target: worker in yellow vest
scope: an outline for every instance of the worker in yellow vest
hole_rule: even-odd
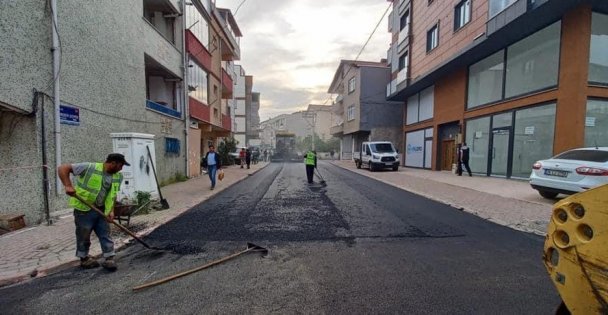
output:
[[[312,150],[310,150],[306,153],[304,162],[305,162],[307,178],[309,184],[313,183],[314,170],[317,166],[317,161],[316,152]]]
[[[80,267],[87,269],[99,267],[99,263],[89,255],[91,233],[93,230],[99,239],[105,261],[101,264],[106,270],[115,271],[117,266],[114,260],[114,244],[111,238],[109,224],[114,218],[114,204],[123,178],[120,172],[124,165],[130,166],[122,154],[113,153],[108,155],[104,163],[87,163],[65,164],[58,167],[58,175],[65,189],[66,194],[70,196],[69,205],[74,208],[74,219],[76,227],[76,239],[77,245],[76,256],[80,258]],[[77,195],[104,212],[105,217],[92,210],[82,202],[72,196]],[[74,187],[70,178],[70,173],[74,174],[76,182]]]

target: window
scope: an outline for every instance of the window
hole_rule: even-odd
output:
[[[469,67],[468,90],[467,109],[535,91],[557,86],[560,45],[560,39],[561,23],[559,21],[480,61]]]
[[[410,12],[408,9],[404,14],[404,15],[400,17],[400,30],[403,30],[409,27],[410,19]]]
[[[490,117],[484,117],[468,120],[466,122],[466,142],[470,149],[470,165],[472,172],[486,174],[488,167],[488,154],[490,138]]]
[[[515,121],[512,168],[512,177],[526,178],[530,176],[531,167],[536,161],[548,158],[553,155],[553,150],[556,110],[556,104],[550,104],[516,111]]]
[[[471,0],[463,0],[455,7],[454,22],[454,29],[455,31],[461,28],[469,22],[470,22],[471,16]]]
[[[408,65],[408,53],[406,50],[405,54],[399,57],[399,64],[398,62],[399,70],[401,70],[406,69]]]
[[[488,57],[469,67],[468,91],[467,108],[472,108],[480,105],[489,103],[500,100],[502,97],[503,75],[504,69],[504,50],[502,50]]]
[[[355,91],[356,82],[356,78],[354,77],[352,77],[348,82],[348,92],[349,94]]]
[[[608,100],[603,100],[591,99],[587,101],[585,124],[585,146],[589,147],[596,146],[608,146]]]
[[[348,107],[347,112],[347,121],[351,121],[355,119],[355,105],[352,105]]]
[[[507,98],[526,93],[557,85],[560,50],[560,41],[561,23],[557,22],[549,26],[508,47],[507,52],[505,91],[505,97]]]
[[[202,69],[197,63],[191,61],[190,63],[188,77],[189,81],[188,84],[189,96],[190,96],[206,104],[209,104],[208,85],[208,76],[207,72]]]
[[[194,5],[186,5],[186,24],[187,30],[190,30],[197,38],[205,48],[209,49],[209,26],[207,21]],[[202,2],[205,3],[206,1]]]
[[[175,154],[179,155],[180,153],[180,140],[175,138],[165,138],[165,153],[170,154]]]
[[[214,108],[213,110],[214,116],[215,118],[219,118],[219,113],[217,108]]]
[[[407,102],[406,113],[406,124],[408,125],[416,123],[433,118],[434,102],[434,86],[431,86],[412,96],[408,98]]]
[[[608,53],[606,53],[608,50],[608,15],[593,12],[592,15],[591,40],[590,49],[589,72],[589,81],[591,82],[608,84]]]
[[[498,14],[517,1],[518,0],[489,0],[489,17],[491,18]]]
[[[426,48],[427,52],[429,52],[438,46],[439,40],[439,28],[438,30],[439,25],[437,24],[431,28],[427,33],[427,43]]]

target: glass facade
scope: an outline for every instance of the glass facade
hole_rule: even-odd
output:
[[[202,102],[209,105],[208,80],[208,73],[204,70],[197,64],[194,62],[190,62],[188,77],[188,81],[189,96],[193,97]]]
[[[485,117],[469,120],[466,123],[466,142],[470,149],[470,158],[469,162],[472,172],[486,174],[488,166],[488,153],[490,134],[489,130],[490,128],[490,117]]]
[[[594,82],[608,84],[608,15],[594,12],[592,15],[592,24],[589,67],[589,81]]]
[[[198,10],[194,5],[186,5],[186,21],[187,27],[197,38],[206,49],[209,49],[209,26],[207,21]]]
[[[587,102],[585,125],[585,147],[600,146],[608,146],[608,100],[589,99]]]
[[[508,47],[507,54],[505,89],[505,97],[507,98],[527,93],[549,87],[557,85],[559,67],[561,23],[557,22]]]
[[[556,107],[555,103],[526,109],[518,110],[515,117],[514,140],[512,168],[512,177],[529,178],[532,166],[538,160],[550,158],[553,154],[553,150],[555,123]]]
[[[497,101],[502,98],[503,75],[504,69],[504,50],[502,50],[490,56],[469,67],[468,90],[467,108],[472,108],[481,105]]]
[[[497,14],[501,12],[511,5],[517,1],[518,0],[489,0],[489,17],[491,18]]]

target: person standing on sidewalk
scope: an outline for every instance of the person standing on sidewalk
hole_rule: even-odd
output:
[[[106,270],[115,271],[117,266],[114,260],[114,243],[110,235],[110,228],[108,222],[112,222],[114,218],[114,205],[123,177],[120,173],[124,165],[130,166],[122,154],[113,153],[108,155],[104,163],[87,163],[65,164],[58,167],[58,175],[65,189],[66,194],[70,196],[69,205],[74,208],[74,220],[76,228],[76,241],[77,245],[76,256],[80,258],[80,267],[87,269],[99,267],[99,263],[93,257],[89,256],[90,240],[91,233],[93,230],[99,239],[105,261],[101,264]],[[75,194],[104,212],[104,216],[92,210],[84,203],[78,200]],[[70,178],[70,173],[75,175],[76,183],[75,188]]]
[[[471,178],[472,174],[469,164],[469,154],[470,150],[467,146],[465,141],[459,148],[458,154],[459,162],[458,172],[458,176],[461,176],[463,171],[463,165]]]
[[[209,145],[209,150],[206,154],[204,161],[205,161],[207,170],[211,183],[211,190],[213,190],[215,186],[216,182],[216,175],[218,170],[221,169],[221,160],[215,149],[214,145]]]
[[[246,155],[246,153],[245,148],[241,148],[241,151],[239,153],[239,161],[241,168],[243,168],[245,163]]]
[[[305,157],[305,161],[304,159],[306,170],[307,180],[309,184],[313,184],[314,170],[317,166],[317,161],[316,152],[311,150],[310,150],[306,153]]]
[[[247,169],[250,169],[251,160],[252,156],[252,153],[250,149],[247,149],[246,152],[246,156],[245,158],[247,166]]]

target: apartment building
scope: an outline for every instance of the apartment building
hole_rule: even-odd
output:
[[[305,138],[313,135],[313,131],[320,138],[326,141],[331,138],[330,131],[334,118],[331,105],[320,105],[310,104],[305,111],[299,111],[289,114],[282,114],[264,121],[260,123],[260,133],[261,146],[274,148],[276,143],[276,132],[279,131],[294,133],[297,138]]]
[[[199,174],[201,157],[205,155],[210,144],[217,147],[219,140],[232,135],[232,115],[233,110],[230,106],[235,104],[234,93],[234,78],[237,77],[238,69],[233,62],[240,59],[240,38],[242,34],[229,9],[216,8],[214,0],[194,0],[186,4],[186,27],[184,31],[186,42],[186,57],[188,61],[188,97],[190,125],[188,132],[190,176],[195,176]]]
[[[24,214],[28,224],[38,223],[52,216],[55,211],[67,208],[67,201],[56,175],[56,164],[67,163],[104,161],[107,154],[113,151],[111,133],[132,132],[154,135],[156,168],[160,182],[186,172],[185,135],[185,110],[182,7],[178,0],[150,0],[109,2],[105,1],[90,2],[85,5],[71,1],[57,1],[56,7],[45,1],[24,0],[3,2],[0,13],[0,121],[0,213]],[[130,156],[131,166],[122,168],[126,179],[145,157]]]
[[[334,136],[340,138],[340,159],[352,159],[352,153],[357,151],[363,141],[379,141],[384,140],[393,142],[396,146],[401,147],[402,143],[403,108],[402,103],[387,101],[385,97],[388,83],[390,85],[391,71],[385,59],[379,62],[344,60],[340,62],[328,91],[331,94],[337,94],[333,106],[333,112],[335,116],[334,124],[329,132]]]
[[[247,146],[255,145],[259,145],[260,139],[259,135],[260,123],[259,109],[260,109],[260,92],[251,92],[251,106],[248,107],[248,112],[247,114],[248,118],[246,122]]]
[[[535,161],[575,147],[608,145],[608,70],[608,5],[607,1],[515,0],[394,0],[389,20],[389,31],[393,34],[388,56],[392,71],[391,83],[387,84],[387,99],[405,103],[405,119],[403,123],[405,166],[449,171],[455,161],[455,146],[465,141],[471,149],[470,165],[476,174],[513,178],[527,178]]]

